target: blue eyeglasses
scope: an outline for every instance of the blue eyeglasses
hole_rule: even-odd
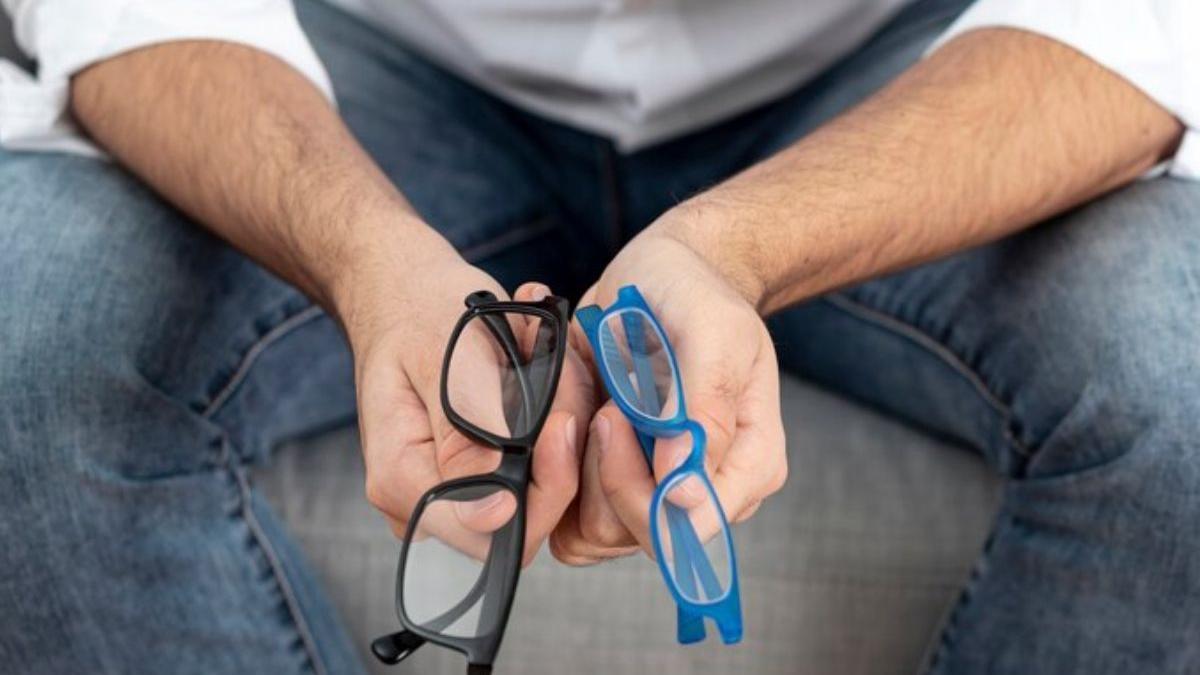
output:
[[[730,528],[704,467],[706,437],[702,425],[687,417],[681,380],[674,354],[662,328],[635,285],[620,288],[616,302],[605,311],[594,305],[577,309],[576,315],[591,345],[598,370],[611,397],[634,428],[648,463],[652,467],[655,444],[691,441],[691,452],[657,486],[651,503],[650,518],[651,537],[658,566],[677,605],[677,637],[682,645],[705,639],[704,616],[714,620],[726,645],[741,641],[743,631],[736,559]]]

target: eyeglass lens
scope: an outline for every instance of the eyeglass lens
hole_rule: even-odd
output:
[[[554,323],[537,314],[507,311],[476,314],[464,325],[452,349],[446,376],[446,391],[450,406],[458,415],[480,429],[505,439],[517,439],[528,435],[541,417],[552,395],[551,382],[556,358],[557,330]]]

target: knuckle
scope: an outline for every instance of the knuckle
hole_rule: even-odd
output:
[[[598,481],[601,493],[605,499],[611,501],[618,496],[625,487],[622,481],[604,471],[600,471]]]
[[[788,461],[784,458],[778,462],[778,466],[771,474],[766,485],[766,495],[772,494],[782,489],[786,483],[789,472]]]
[[[390,518],[405,522],[409,517],[408,509],[403,507],[403,500],[398,491],[398,482],[379,472],[368,471],[365,481],[364,491],[367,502]]]
[[[735,433],[734,429],[736,422],[733,418],[731,406],[727,407],[723,405],[720,409],[720,415],[706,408],[702,408],[692,414],[705,430],[708,447],[714,455],[723,453],[732,443]]]
[[[742,523],[750,519],[758,510],[762,503],[762,500],[756,500],[750,504],[745,508],[734,518],[733,522],[736,524]]]
[[[365,482],[365,495],[368,502],[377,509],[381,511],[387,511],[386,507],[390,497],[384,481],[376,477],[376,474],[368,473]]]
[[[389,526],[393,534],[396,538],[403,539],[407,534],[408,524],[406,521],[394,519],[389,519]]]
[[[593,544],[605,547],[610,547],[622,544],[626,536],[625,528],[613,518],[605,515],[595,514],[585,514],[580,520],[580,532],[583,539]]]
[[[588,564],[591,561],[579,551],[577,543],[573,538],[567,537],[552,537],[549,544],[550,553],[554,559],[564,564],[572,566],[580,566]]]

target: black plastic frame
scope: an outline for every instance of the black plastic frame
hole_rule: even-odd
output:
[[[395,595],[397,615],[405,630],[376,639],[371,646],[372,651],[382,662],[392,664],[401,661],[427,641],[461,652],[469,660],[468,675],[489,673],[499,649],[511,610],[520,573],[526,526],[526,509],[532,449],[549,413],[560,376],[565,353],[569,308],[567,299],[554,296],[535,302],[498,301],[489,291],[479,291],[466,298],[467,310],[459,319],[446,345],[440,384],[442,410],[454,427],[477,442],[493,447],[503,453],[499,466],[493,472],[444,482],[427,491],[418,502],[409,520],[397,567]],[[485,584],[483,613],[494,612],[489,633],[469,637],[448,636],[420,625],[408,618],[403,601],[403,584],[410,546],[419,520],[430,503],[449,492],[473,486],[496,486],[509,491],[516,497],[517,509],[511,521],[495,534],[479,580]],[[447,379],[451,356],[463,329],[473,319],[482,317],[509,355],[519,377],[526,380],[521,389],[527,390],[530,373],[522,370],[516,342],[503,315],[514,313],[533,315],[551,323],[555,330],[555,351],[546,399],[536,413],[527,433],[518,438],[507,438],[478,427],[458,414],[450,405]],[[499,321],[488,320],[492,315],[500,317]],[[453,614],[457,606],[443,614]],[[477,593],[474,587],[467,597]],[[490,621],[485,615],[480,621]]]
[[[566,332],[570,306],[566,299],[551,295],[539,302],[496,301],[490,292],[480,291],[467,297],[468,309],[460,318],[451,335],[444,354],[440,382],[440,399],[444,414],[456,428],[476,441],[506,451],[528,451],[532,448],[549,413],[552,396],[548,397],[541,410],[529,427],[530,431],[520,438],[507,438],[478,427],[457,413],[450,403],[447,382],[453,349],[466,325],[474,318],[517,313],[535,316],[551,322],[556,329],[555,358],[550,379],[550,390],[556,389],[561,370],[566,342]],[[515,356],[516,345],[505,320],[498,322],[487,322],[503,346]],[[514,357],[510,360],[519,367],[520,359]]]

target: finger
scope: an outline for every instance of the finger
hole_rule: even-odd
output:
[[[499,529],[508,523],[516,512],[517,504],[516,497],[506,490],[498,490],[489,495],[474,500],[462,501],[457,501],[453,503],[454,512],[460,525],[470,531],[478,533],[490,533]]]
[[[737,416],[741,385],[750,366],[749,360],[743,366],[739,357],[710,351],[709,347],[697,345],[701,340],[682,340],[684,346],[678,354],[680,375],[683,382],[684,395],[688,416],[704,428],[706,437],[705,458],[707,467],[713,467],[719,464],[731,447],[737,432]]]
[[[765,500],[763,499],[757,499],[744,508],[741,513],[735,514],[730,521],[732,524],[736,524],[744,522],[753,516],[759,509]]]
[[[603,491],[601,484],[599,463],[603,446],[607,445],[611,436],[610,415],[619,414],[610,404],[594,418],[587,439],[587,449],[584,454],[580,488],[579,533],[587,550],[586,554],[592,557],[605,557],[609,553],[608,549],[618,548],[624,550],[637,546],[637,541],[619,517]]]
[[[514,300],[522,302],[538,302],[551,295],[551,291],[549,287],[544,284],[536,282],[526,282],[517,289],[513,296]]]
[[[407,533],[408,523],[406,520],[392,518],[385,516],[390,529],[395,537],[399,539],[403,539]]]
[[[444,426],[439,438],[437,450],[439,477],[442,481],[465,477],[491,473],[498,468],[503,455],[501,451],[495,448],[479,444],[455,428],[443,418],[436,423]]]
[[[623,547],[605,547],[597,546],[585,540],[579,530],[580,520],[579,512],[580,500],[576,499],[569,507],[549,538],[549,548],[555,559],[565,564],[573,566],[588,566],[607,560],[632,555],[640,550],[636,544]]]
[[[512,436],[505,405],[506,401],[505,393],[514,391],[512,356],[508,354],[497,335],[497,322],[503,329],[506,316],[492,313],[476,316],[464,324],[455,341],[444,373],[446,397],[450,409],[461,418],[483,430],[504,437]],[[440,395],[431,410],[442,413]]]
[[[608,442],[601,446],[599,462],[600,485],[605,497],[620,520],[633,535],[641,548],[653,557],[653,550],[649,533],[649,510],[655,487],[655,482],[633,429],[626,420],[615,412],[615,408],[610,402],[600,414],[607,414],[610,427]]]
[[[656,482],[661,484],[671,472],[686,461],[696,449],[695,440],[691,433],[683,433],[674,437],[657,439],[654,448],[654,465]],[[673,483],[666,497],[673,503],[684,508],[692,508],[701,504],[708,498],[707,489],[697,477],[690,475]]]
[[[458,512],[459,503],[452,500],[438,499],[428,503],[417,520],[411,541],[417,542],[431,537],[448,546],[477,560],[484,560],[490,551],[494,531],[511,520],[511,515],[515,510],[515,501],[513,501],[507,518],[497,520],[498,524],[490,530],[472,529],[466,526]],[[511,495],[503,493],[511,500]]]
[[[564,411],[550,413],[533,451],[533,463],[527,499],[525,553],[522,564],[529,564],[545,539],[555,527],[577,494],[579,472],[576,448],[578,441],[578,426],[575,417]]]
[[[686,330],[669,335],[673,341],[689,417],[700,423],[706,433],[706,463],[710,469],[718,465],[732,445],[739,430],[739,405],[745,390],[757,376],[752,373],[766,348],[774,364],[773,351],[760,319],[751,308],[727,307],[729,313],[745,312],[741,314],[723,317],[731,332],[724,333],[724,339],[712,339],[708,333]],[[668,313],[663,328],[669,330],[672,325],[690,325],[689,317],[674,318]],[[778,410],[778,399],[772,404]]]
[[[754,365],[749,382],[739,407],[739,433],[732,446],[713,473],[712,482],[725,513],[736,518],[748,511],[752,513],[755,504],[781,488],[787,477],[786,443],[779,406],[779,384],[773,349],[768,343],[763,353]]]
[[[420,497],[441,480],[434,459],[434,441],[429,419],[423,403],[399,367],[391,368],[375,366],[361,379],[362,399],[360,422],[364,461],[366,468],[365,492],[369,502],[386,515],[398,521],[407,521]]]
[[[533,315],[523,314],[514,314],[509,316],[514,332],[519,344],[521,355],[527,360],[532,358],[534,346],[538,335],[538,331],[541,321]],[[527,302],[538,302],[551,295],[551,289],[544,284],[536,282],[527,282],[519,287],[513,296],[514,301]]]
[[[586,363],[568,331],[568,342],[559,381],[551,405],[551,411],[565,411],[579,420],[589,420],[595,408],[595,394],[592,377]],[[528,282],[517,289],[514,298],[521,301],[539,301],[552,293],[551,289],[543,283]],[[579,442],[576,447],[582,447],[582,441],[587,428],[579,424]],[[526,340],[532,340],[537,334],[537,330],[527,330]],[[559,328],[569,331],[569,324]]]

